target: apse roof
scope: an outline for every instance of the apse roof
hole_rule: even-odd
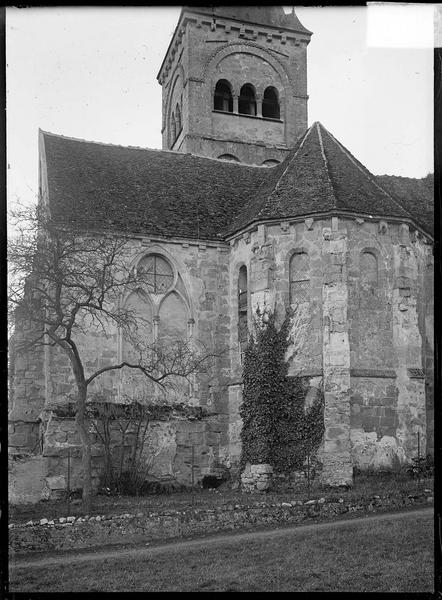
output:
[[[285,219],[334,212],[412,219],[431,234],[432,185],[422,186],[419,180],[409,179],[406,187],[388,176],[375,177],[339,142],[318,122],[310,127],[281,164],[271,168],[251,166],[188,154],[91,142],[41,132],[45,158],[44,164],[47,174],[49,206],[54,217],[80,227],[91,229],[104,228],[136,234],[211,240],[221,240],[252,223],[274,219]]]

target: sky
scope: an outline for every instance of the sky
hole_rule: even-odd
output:
[[[169,7],[86,7],[6,8],[6,47],[8,202],[33,203],[36,199],[38,184],[38,129],[77,138],[108,143],[161,149],[161,88],[156,77],[176,25],[181,8]],[[433,70],[432,5],[396,4],[365,7],[298,7],[296,12],[304,26],[314,33],[307,50],[309,125],[318,120],[373,173],[419,177],[433,171]]]

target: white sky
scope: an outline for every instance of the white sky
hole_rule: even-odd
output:
[[[179,16],[180,7],[100,8],[32,8],[20,9],[8,7],[6,13],[8,197],[11,203],[18,198],[27,203],[35,199],[38,183],[38,128],[68,136],[97,141],[161,149],[161,89],[156,77]],[[384,14],[361,7],[316,7],[295,9],[301,22],[314,33],[308,51],[309,125],[318,120],[373,173],[421,177],[433,171],[433,83],[432,6],[407,4],[407,19],[399,19],[401,5],[395,4]],[[386,44],[404,47],[404,42],[414,48],[385,47]]]

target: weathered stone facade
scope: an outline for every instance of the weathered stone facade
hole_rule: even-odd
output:
[[[211,167],[210,192],[217,201],[198,197],[198,184],[190,185],[179,206],[196,224],[194,231],[181,225],[176,203],[163,209],[179,233],[134,230],[127,259],[128,270],[150,256],[159,256],[171,267],[171,284],[164,293],[124,299],[149,320],[146,336],[177,335],[201,340],[208,349],[229,349],[222,354],[210,379],[202,375],[175,391],[174,399],[204,409],[204,418],[197,420],[178,418],[150,423],[158,449],[153,474],[167,475],[190,484],[216,472],[222,465],[238,476],[241,451],[242,338],[240,321],[251,330],[256,309],[275,310],[282,316],[287,305],[297,305],[296,346],[288,355],[291,376],[306,378],[310,386],[305,402],[308,406],[323,391],[325,436],[316,457],[322,464],[321,482],[333,485],[351,485],[353,468],[368,469],[390,468],[410,461],[433,451],[433,261],[431,236],[414,216],[399,206],[319,123],[306,131],[306,47],[310,34],[299,23],[292,32],[260,22],[245,24],[221,14],[215,20],[204,12],[184,10],[158,77],[163,87],[163,147],[177,152],[162,153],[160,161],[180,159],[169,167],[202,179]],[[66,491],[67,455],[69,450],[71,489],[81,486],[79,442],[73,420],[58,418],[56,408],[72,401],[74,377],[66,357],[60,350],[40,346],[19,350],[20,344],[35,333],[24,317],[19,315],[15,332],[10,414],[11,500],[33,501]],[[213,110],[214,85],[221,78],[231,82],[235,108],[241,84],[254,84],[258,107],[265,87],[273,84],[280,92],[281,120],[248,115]],[[78,341],[87,372],[113,364],[129,351],[118,329],[108,330],[106,337],[91,327]],[[154,151],[133,151],[129,158],[152,166],[133,185],[157,198],[160,214],[164,195],[170,193],[165,171],[154,172]],[[124,402],[124,394],[136,382],[122,371],[111,371],[98,378],[89,391],[104,393],[110,401]],[[65,182],[50,184],[57,171],[47,140],[41,146],[42,189],[61,189]],[[266,160],[281,160],[290,151],[283,165],[269,170],[186,157],[188,152],[214,158],[229,153],[245,164],[261,165]],[[238,213],[228,201],[246,176],[252,185]],[[103,471],[103,448],[93,439],[93,475],[96,486]],[[117,153],[117,169],[127,158],[122,149],[100,145],[94,153]],[[87,143],[75,142],[68,150],[69,169],[81,150]],[[170,117],[177,104],[182,108],[174,114],[176,140],[171,142]],[[128,171],[118,175],[119,181],[133,177],[132,162]],[[229,167],[233,185],[228,189],[223,168]],[[82,183],[83,165],[69,189]],[[153,193],[149,186],[156,176],[162,183]],[[119,209],[114,230],[121,231],[121,213]],[[210,220],[224,224],[219,230],[209,228]],[[130,227],[142,213],[137,205]],[[99,189],[97,201],[102,204],[105,190]],[[126,199],[130,215],[131,187]],[[262,178],[265,170],[271,184]],[[181,129],[176,131],[177,113]],[[120,202],[122,193],[110,203]]]
[[[163,147],[180,152],[187,152],[215,158],[230,154],[242,163],[261,165],[268,161],[274,164],[281,161],[307,127],[307,82],[306,53],[311,33],[300,27],[298,32],[270,23],[249,23],[230,18],[227,10],[213,16],[207,9],[195,9],[183,11],[158,76],[163,89]],[[218,80],[227,80],[231,86],[233,106],[232,113],[214,110],[213,95]],[[280,118],[267,118],[262,115],[263,92],[269,86],[274,86],[278,92],[281,108]],[[256,115],[241,114],[238,110],[238,99],[243,84],[252,84],[256,94]],[[181,116],[179,131],[172,131],[172,115],[178,105]]]

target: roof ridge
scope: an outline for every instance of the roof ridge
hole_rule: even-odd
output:
[[[316,125],[321,151],[322,156],[324,161],[326,171],[329,182],[332,189],[335,200],[335,204],[337,204],[337,196],[335,187],[330,173],[328,160],[326,156],[322,136],[322,134],[320,130],[321,124],[318,120],[314,124]]]
[[[278,189],[281,180],[285,175],[292,163],[303,146],[306,140],[313,128],[314,124],[308,128],[299,142],[298,148],[297,148],[293,155],[288,161],[287,165],[283,172],[278,179],[276,184],[272,190],[271,194]]]
[[[409,215],[410,215],[413,220],[416,220],[416,217],[409,211],[397,200],[381,186],[379,184],[376,180],[374,175],[366,168],[361,168],[362,166],[356,158],[352,156],[350,152],[322,125],[321,125],[329,136],[337,145],[341,151],[352,163],[363,175],[368,178],[371,182],[376,187],[395,204]]]
[[[268,194],[260,209],[256,215],[258,218],[262,212],[265,208],[270,198],[278,189],[281,181],[289,169],[291,165],[297,156],[298,153],[302,148],[313,128],[313,124],[306,131],[303,135],[298,142],[298,146],[292,156],[288,160],[287,165],[282,173],[278,178],[276,183]],[[263,181],[260,186],[261,187]]]
[[[134,150],[141,150],[151,152],[169,154],[177,156],[189,156],[208,161],[215,161],[220,163],[233,165],[244,168],[244,167],[256,169],[268,169],[270,168],[262,165],[253,165],[232,161],[227,161],[219,158],[209,157],[198,154],[189,153],[157,148],[152,148],[140,146],[126,145],[84,139],[51,132],[39,128],[39,131],[45,136],[50,136],[55,138],[88,144],[92,144],[101,146]]]
[[[121,144],[117,144],[110,142],[104,142],[69,136],[63,134],[55,133],[41,129],[40,130],[42,134],[50,136],[63,139],[91,144],[96,144],[96,145],[116,147],[128,149],[136,149],[152,151],[157,152],[174,152],[172,151],[154,148],[150,148],[141,146],[126,146]]]
[[[303,135],[298,142],[298,147],[294,153],[292,157],[288,155],[285,160],[289,161],[283,172],[278,178],[276,184],[271,187],[271,191],[265,196],[263,201],[259,209],[255,215],[254,219],[259,218],[260,214],[265,207],[271,195],[277,188],[278,184],[280,180],[284,175],[289,167],[291,163],[302,146],[309,132],[312,127],[309,127]],[[235,224],[241,217],[249,208],[252,202],[256,202],[256,198],[251,198],[249,201],[242,209],[234,218],[228,229],[231,229]],[[259,197],[259,193],[263,186],[268,182],[268,178],[263,178],[256,190],[256,197]],[[275,169],[284,164],[284,160],[280,165],[276,166]]]

